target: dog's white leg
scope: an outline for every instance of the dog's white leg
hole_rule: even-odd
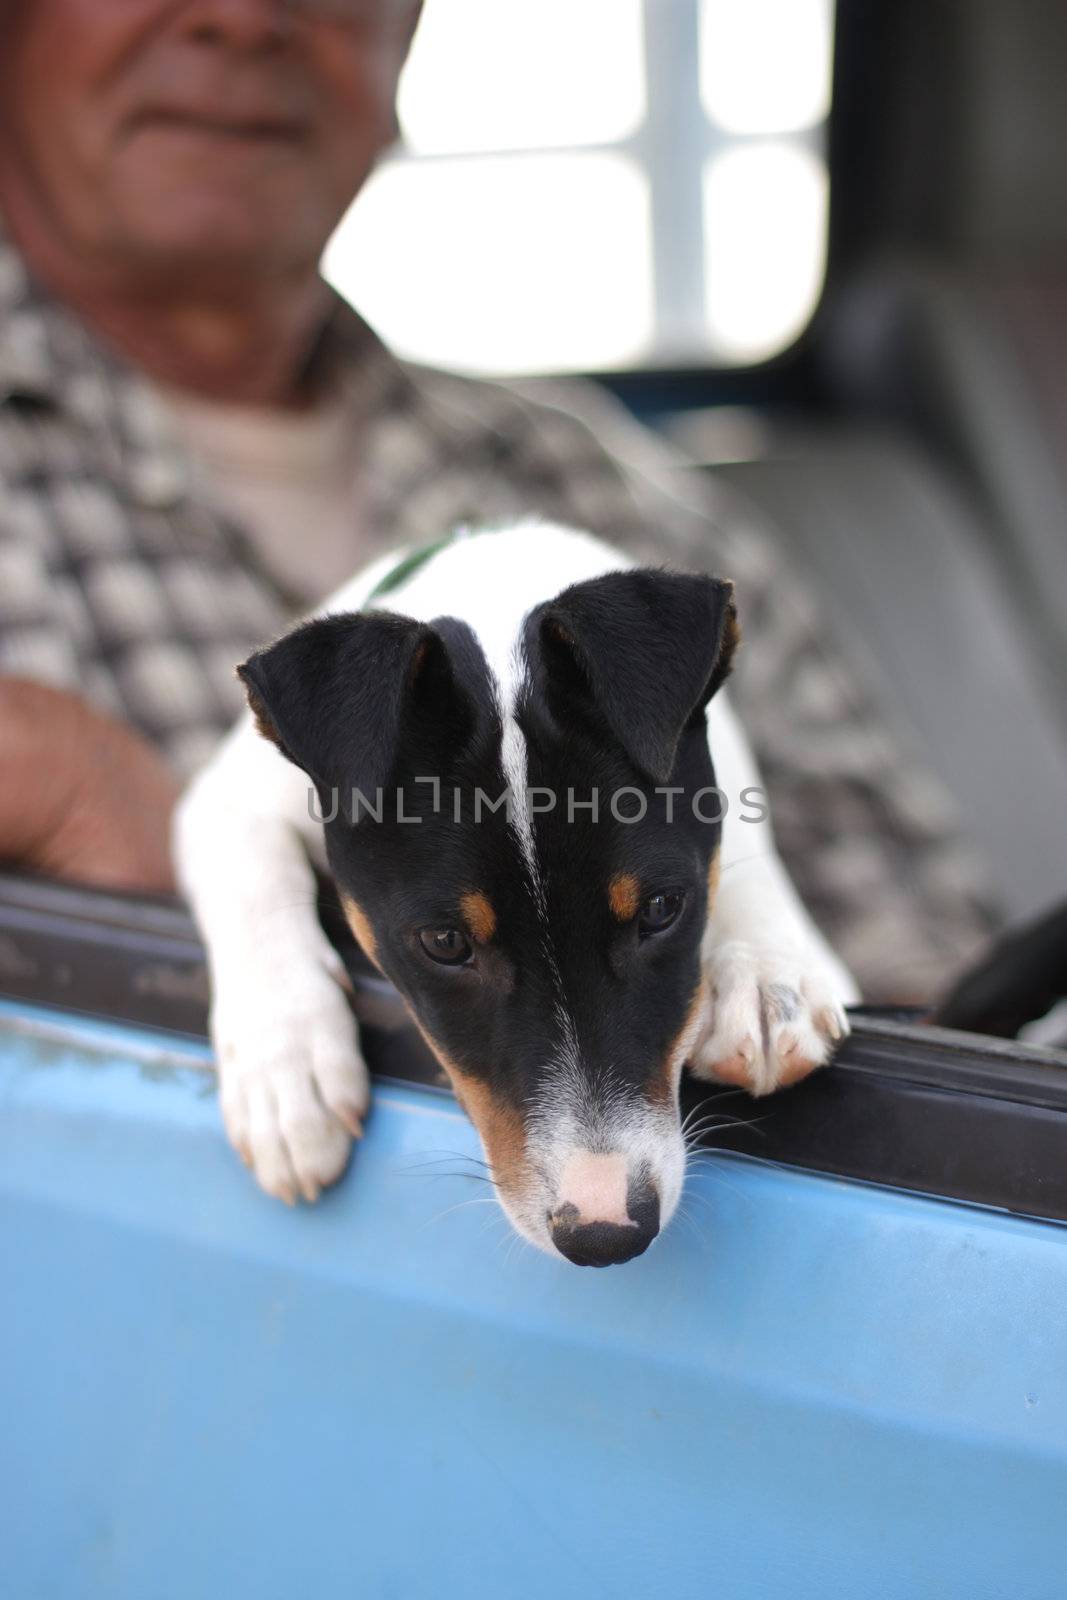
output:
[[[849,1031],[843,1006],[859,998],[857,985],[807,915],[776,852],[770,820],[746,821],[756,808],[741,801],[746,789],[763,795],[756,763],[740,726],[721,692],[709,707],[709,734],[719,787],[729,800],[723,827],[719,887],[705,933],[703,955],[706,992],[701,1024],[688,1064],[697,1075],[740,1085],[759,1095],[794,1082],[825,1061],[834,1043]]]
[[[308,779],[257,734],[246,717],[182,798],[175,818],[174,845],[178,877],[206,942],[212,986],[211,1030],[219,1076],[222,1113],[229,1138],[265,1190],[291,1203],[300,1195],[311,1201],[344,1170],[352,1138],[360,1135],[369,1097],[368,1075],[359,1049],[356,1025],[345,998],[346,974],[318,921],[314,878],[307,851],[321,841],[321,826],[313,821],[308,806]]]

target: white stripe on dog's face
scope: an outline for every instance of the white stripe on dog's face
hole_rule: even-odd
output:
[[[543,870],[538,856],[529,786],[529,762],[526,738],[517,720],[516,712],[527,684],[527,665],[521,642],[517,642],[506,658],[505,671],[495,681],[502,726],[501,763],[508,790],[508,808],[512,831],[518,843],[541,933],[541,944],[551,973],[555,995],[555,1014],[563,1035],[563,1044],[558,1065],[560,1072],[571,1071],[579,1060],[575,1025],[568,1006],[556,953],[553,947],[546,900]]]
[[[490,663],[502,725],[501,760],[509,797],[509,813],[537,898],[543,901],[543,885],[537,858],[529,791],[529,765],[526,739],[517,721],[517,709],[528,683],[528,667],[521,640],[516,640],[501,663]]]
[[[582,1054],[549,917],[546,864],[538,847],[537,817],[530,796],[530,750],[518,714],[528,690],[528,665],[520,639],[507,651],[485,651],[500,722],[500,763],[507,790],[508,831],[536,919],[540,948],[551,983],[557,1035],[550,1059],[545,1060],[535,1105],[519,1118],[482,1086],[453,1075],[484,1141],[501,1203],[517,1231],[542,1250],[570,1255],[590,1229],[607,1228],[623,1238],[623,1250],[645,1248],[627,1241],[667,1223],[676,1208],[684,1175],[684,1148],[675,1101],[682,1057],[676,1049],[668,1065],[669,1093],[664,1103],[651,1103],[642,1095],[624,1097],[613,1093],[606,1082],[592,1082]],[[654,1202],[658,1223],[648,1224],[647,1209]]]
[[[536,895],[543,899],[543,888],[536,850],[528,785],[528,753],[525,736],[510,709],[502,704],[501,762],[508,790],[508,809],[509,817]]]

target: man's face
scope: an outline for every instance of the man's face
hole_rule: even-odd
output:
[[[394,93],[420,0],[0,0],[0,170],[6,191],[39,213],[90,265],[125,264],[166,277],[189,269],[277,273],[313,260],[395,130]]]

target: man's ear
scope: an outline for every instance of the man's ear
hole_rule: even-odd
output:
[[[338,614],[304,624],[268,648],[258,652],[237,668],[259,731],[320,786],[353,785],[367,795],[386,784],[396,765],[405,724],[440,701],[455,700],[451,666],[443,641],[432,628],[389,612]]]
[[[667,783],[683,730],[698,715],[728,676],[739,632],[730,581],[653,569],[631,569],[574,585],[530,616],[538,652],[548,680],[550,706],[558,720],[565,720],[570,709],[592,710],[642,774],[656,782]]]

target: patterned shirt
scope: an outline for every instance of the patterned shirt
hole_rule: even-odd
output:
[[[823,632],[815,599],[733,492],[694,471],[591,384],[538,382],[504,385],[432,371],[397,361],[352,310],[337,300],[313,358],[352,408],[354,448],[360,456],[360,515],[352,527],[351,570],[392,547],[429,542],[454,526],[536,515],[586,528],[644,559],[733,577],[745,641],[729,689],[760,759],[780,851],[807,905],[872,998],[930,995],[971,956],[992,925],[980,869],[969,854],[946,793],[900,748]],[[0,233],[0,671],[78,690],[140,730],[186,775],[204,760],[242,705],[234,664],[287,627],[301,607],[257,559],[252,542],[209,499],[151,385],[105,350],[81,322],[33,281],[11,243]]]

